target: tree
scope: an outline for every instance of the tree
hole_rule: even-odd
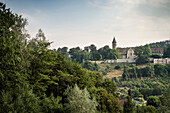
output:
[[[153,77],[154,75],[154,66],[152,65],[147,65],[143,70],[144,75],[145,73],[145,77]]]
[[[149,45],[148,44],[144,45],[144,49],[143,47],[144,51],[143,49],[143,55],[145,55],[149,57],[152,53]]]
[[[169,46],[165,49],[164,53],[163,57],[164,55],[164,58],[168,58],[166,57],[170,58],[170,46]]]
[[[66,109],[65,107],[66,111],[67,111],[71,113],[95,113],[96,109],[97,103],[95,99],[96,98],[91,99],[90,95],[86,88],[82,90],[81,91],[77,85],[75,85],[74,88],[70,88],[69,86],[65,92],[65,95],[67,95],[67,99],[68,103],[65,103]]]
[[[63,105],[60,103],[62,99],[63,98],[59,97],[56,98],[52,95],[54,94],[50,95],[48,98],[46,95],[43,95],[43,99],[41,101],[41,107],[42,105],[41,111],[45,112],[46,113],[57,113],[55,112],[59,113],[63,113],[64,112]]]
[[[129,78],[128,67],[126,66],[124,66],[124,70],[122,76],[123,79],[127,80],[128,76]]]
[[[82,67],[92,71],[98,71],[98,66],[95,62],[95,64],[88,61],[85,61],[82,65]]]
[[[92,55],[92,60],[96,60],[97,48],[94,44],[92,44],[89,46],[90,52]]]
[[[147,56],[142,55],[136,59],[136,63],[137,65],[144,64],[148,63],[149,61],[149,57]]]
[[[167,113],[169,113],[170,111],[170,103],[169,105],[170,99],[170,84],[167,89],[163,95],[164,96],[160,96],[159,98],[161,103],[159,107],[158,108],[158,112]]]
[[[117,88],[115,82],[111,81],[111,80],[107,78],[105,79],[104,80],[104,81],[102,85],[108,92],[114,94],[112,95],[117,96],[116,92]]]
[[[136,64],[140,65],[138,64],[144,64],[149,62],[149,57],[151,54],[151,50],[149,45],[147,43],[146,45],[137,47],[136,49],[135,47],[135,50],[134,54],[138,56],[137,61],[136,59]]]
[[[6,5],[0,2],[0,89],[4,89],[8,90],[8,88],[13,87],[17,87],[18,85],[25,84],[24,80],[27,79],[27,75],[26,71],[27,67],[27,63],[28,63],[25,58],[28,56],[25,56],[25,46],[27,42],[27,34],[25,34],[25,26],[27,23],[26,19],[23,19],[22,16],[16,15],[18,14],[14,14],[10,11],[11,10],[6,8]]]
[[[133,53],[139,57],[143,55],[149,57],[151,54],[151,50],[149,45],[147,43],[146,45],[137,47],[136,49],[135,47],[135,52]]]
[[[62,47],[64,48],[59,48],[57,49],[57,53],[59,53],[66,57],[68,57],[69,53],[68,55],[68,48],[66,47]]]
[[[97,103],[98,101],[98,105],[97,107],[98,111],[104,113],[102,112],[115,113],[120,113],[121,111],[121,107],[119,103],[119,101],[117,97],[113,96],[113,94],[107,92],[107,90],[101,87],[95,88],[97,87],[93,87],[89,89],[89,93],[90,92],[92,96],[96,97]]]
[[[154,64],[155,74],[157,76],[163,77],[168,76],[168,71],[167,71],[165,66],[160,64],[156,64],[155,66]]]
[[[156,113],[156,108],[153,106],[149,106],[151,105],[147,106],[139,106],[139,104],[136,108],[136,113]]]
[[[159,107],[160,103],[159,97],[155,96],[149,96],[147,99],[147,105],[151,105],[155,107]]]
[[[27,87],[29,86],[26,86],[22,88],[12,88],[8,89],[8,91],[3,90],[0,95],[0,105],[1,107],[0,112],[3,113],[5,112],[6,113],[12,112],[15,113],[34,112],[34,113],[37,112],[41,112],[40,100],[39,97],[38,97],[33,93],[34,92]]]
[[[138,68],[136,67],[134,67],[133,70],[133,74],[134,78],[137,78],[138,77],[137,72]]]
[[[33,39],[29,41],[29,43],[27,47],[30,53],[30,59],[29,57],[30,64],[30,68],[29,66],[30,72],[30,77],[28,78],[29,84],[31,84],[33,88],[35,93],[41,95],[42,93],[42,92],[46,91],[47,87],[50,83],[51,81],[50,76],[49,76],[52,71],[50,68],[51,67],[54,65],[54,62],[53,62],[56,57],[56,55],[54,51],[48,49],[48,48],[50,45],[52,43],[47,41],[45,36],[41,29],[40,29],[36,35],[36,38],[33,38]]]
[[[113,49],[109,50],[108,55],[108,59],[117,59],[116,49],[115,51],[115,49],[111,50]]]
[[[123,112],[124,113],[135,113],[135,104],[136,103],[132,102],[132,100],[131,96],[127,96],[127,100],[124,104],[123,109],[124,107]]]

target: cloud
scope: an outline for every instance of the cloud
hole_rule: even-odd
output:
[[[104,0],[96,1],[95,0],[92,2],[94,7],[101,8],[105,14],[102,16],[106,17],[101,20],[100,24],[96,27],[99,34],[103,36],[102,34],[104,34],[109,37],[114,36],[118,37],[119,43],[118,47],[119,46],[130,46],[134,45],[145,44],[147,40],[148,42],[152,42],[155,40],[161,40],[169,38],[170,33],[169,35],[170,24],[169,19],[170,21],[170,11],[168,5],[170,1],[166,0],[150,0],[148,3],[148,0],[112,0],[102,1]]]

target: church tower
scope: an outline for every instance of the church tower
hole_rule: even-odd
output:
[[[112,43],[112,49],[116,49],[117,43],[115,38],[114,36]]]

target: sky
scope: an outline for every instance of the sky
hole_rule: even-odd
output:
[[[1,0],[1,2],[6,3],[7,8],[10,8],[12,12],[21,15],[28,20],[28,24],[26,28],[31,37],[34,37],[40,28],[44,32],[46,37],[50,42],[53,41],[51,48],[65,47],[65,46],[70,48],[80,46],[82,49],[86,46],[93,44],[99,48],[108,45],[112,48],[111,43],[114,37],[116,38],[118,47],[132,47],[147,44],[152,42],[156,42],[170,39],[170,0]]]

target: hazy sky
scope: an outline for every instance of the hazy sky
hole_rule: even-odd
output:
[[[115,35],[119,47],[126,47],[130,46],[143,45],[147,43],[170,39],[170,0],[0,0],[5,3],[6,3],[7,7],[12,9],[11,10],[15,13],[19,14],[28,19],[28,23],[27,29],[33,38],[40,27],[43,30],[46,36],[49,41],[53,41],[52,48],[56,48],[66,46],[70,48],[79,46],[82,48],[91,44],[95,44],[98,48],[108,44],[111,48],[111,43]]]

